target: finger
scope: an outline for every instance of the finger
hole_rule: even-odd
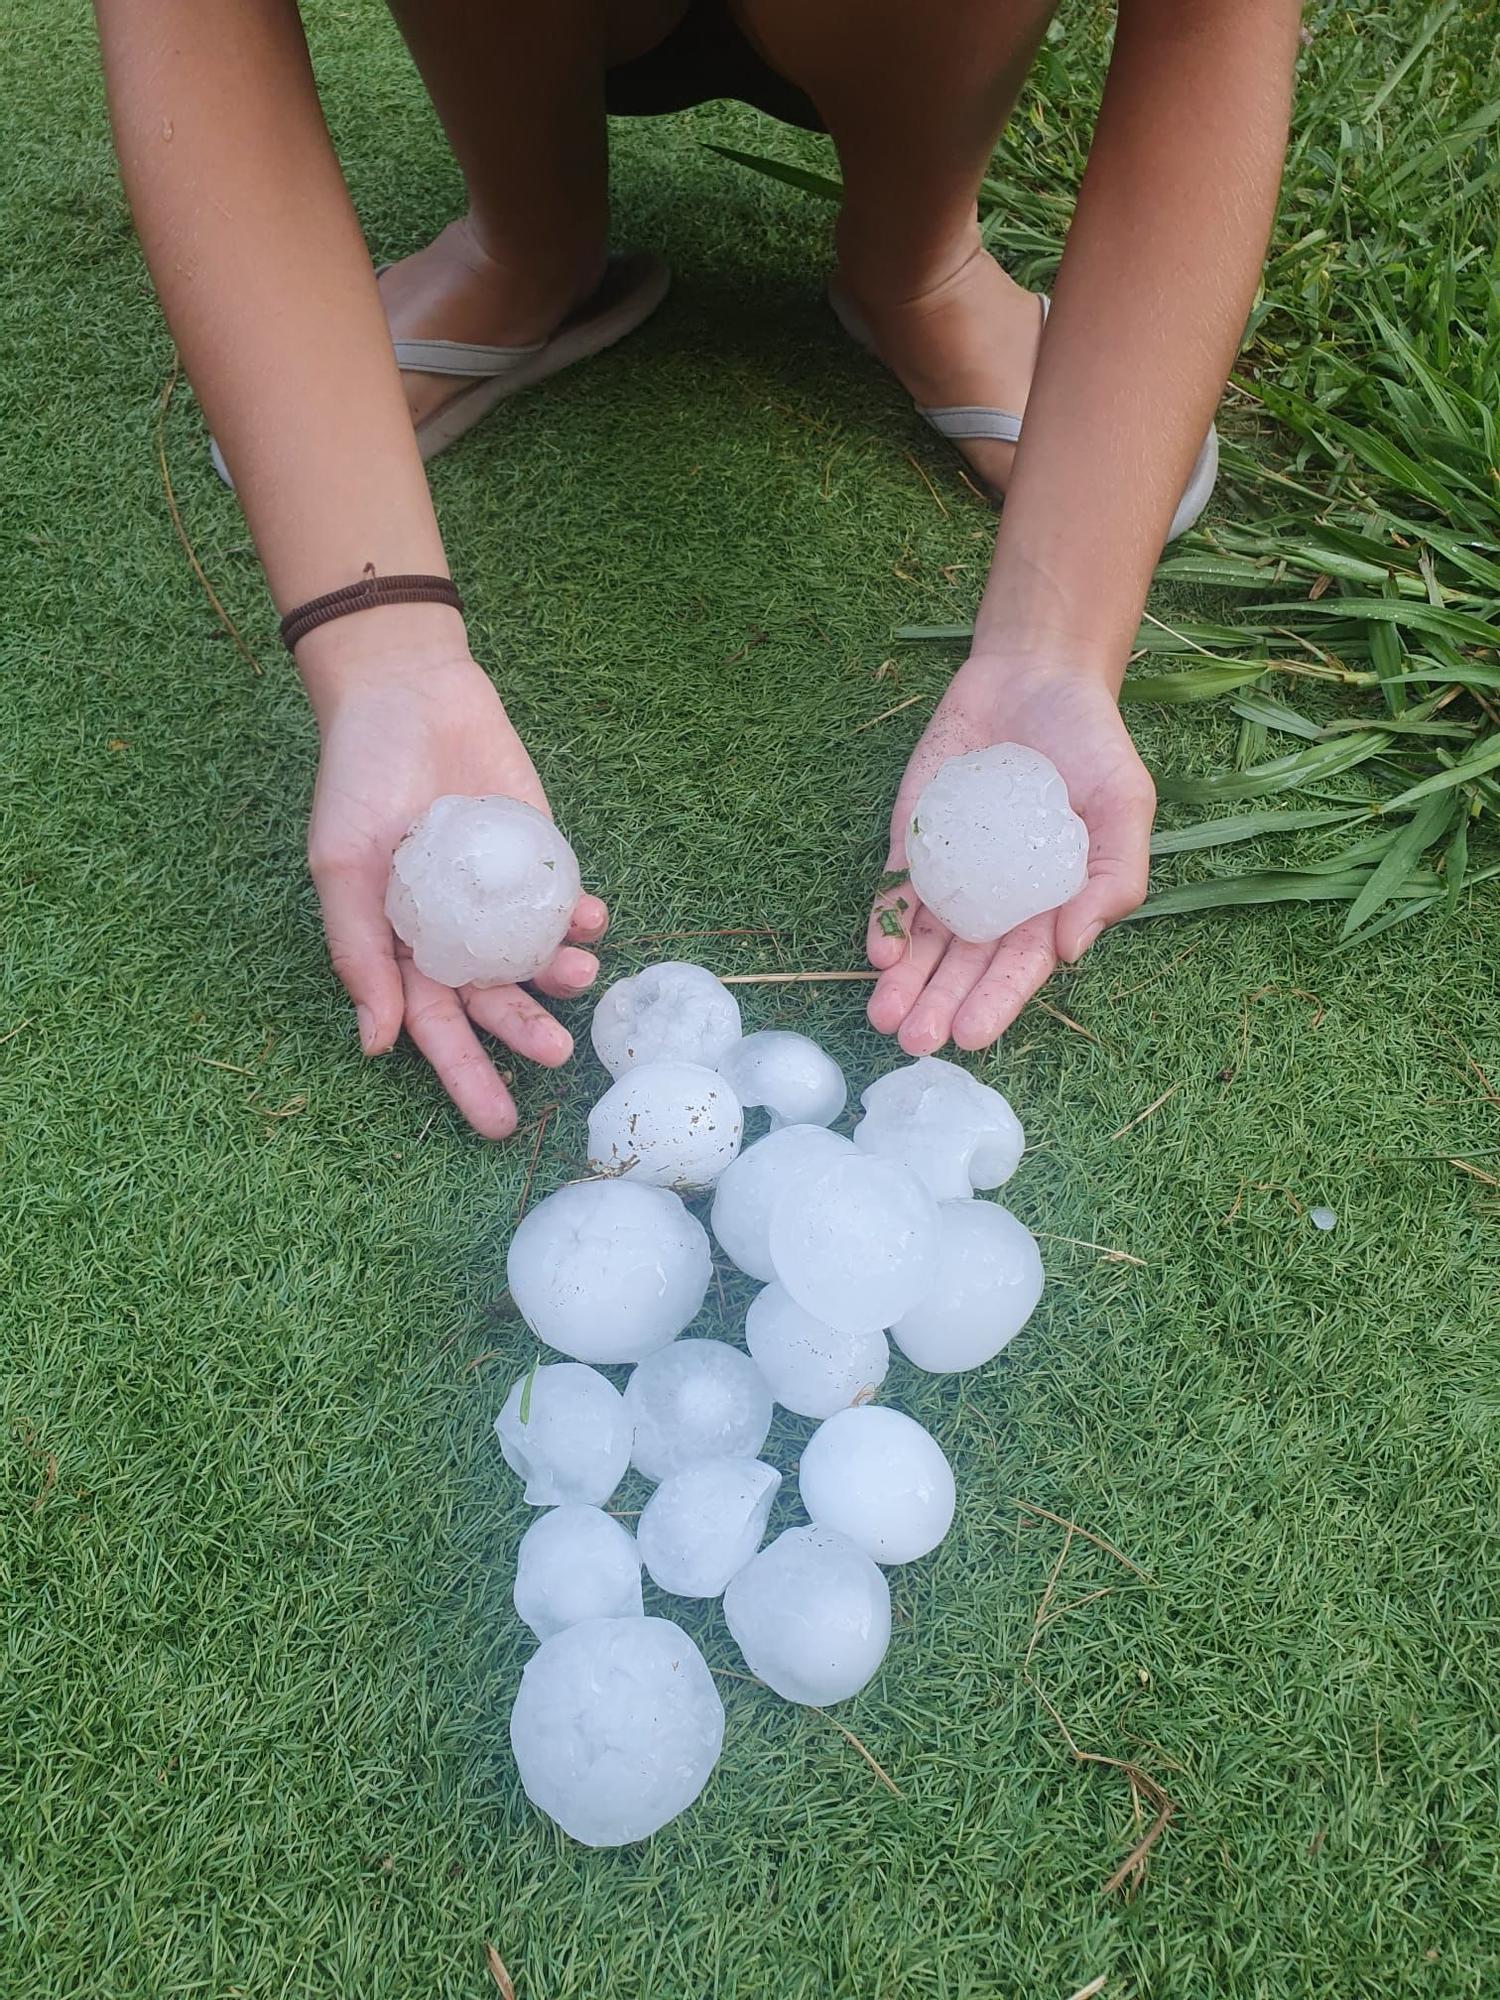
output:
[[[411,1039],[432,1066],[447,1093],[471,1126],[485,1138],[506,1138],[514,1129],[518,1118],[509,1091],[479,1042],[457,992],[424,977],[410,960],[401,961],[401,973],[405,994],[405,1024]]]
[[[1150,833],[1155,811],[1155,790],[1143,769],[1124,786],[1101,821],[1090,827],[1089,877],[1080,893],[1057,915],[1056,932],[1059,954],[1069,962],[1077,962],[1105,927],[1138,908],[1147,893]]]
[[[868,961],[875,969],[883,971],[897,964],[905,954],[908,936],[917,920],[921,907],[907,880],[891,883],[876,896],[867,928],[866,948]]]
[[[905,1053],[914,1056],[933,1054],[948,1041],[957,1011],[988,970],[997,952],[994,944],[980,945],[953,939],[899,1029],[898,1041]]]
[[[1054,913],[1046,913],[1019,926],[1002,940],[984,977],[976,984],[957,1011],[953,1023],[953,1037],[958,1047],[972,1051],[987,1047],[1001,1035],[1054,970],[1057,962]]]
[[[566,945],[557,952],[547,966],[529,982],[537,990],[557,999],[572,999],[585,992],[598,976],[600,962],[593,953]]]
[[[920,904],[899,961],[881,972],[866,1008],[871,1025],[884,1034],[897,1032],[950,943],[950,933]]]
[[[523,1058],[547,1067],[557,1067],[568,1060],[573,1048],[572,1036],[558,1021],[521,988],[512,984],[485,988],[471,987],[464,989],[463,1002],[469,1021],[495,1036]]]
[[[312,868],[333,968],[355,1005],[361,1046],[368,1057],[385,1053],[393,1046],[401,1029],[404,1006],[402,983],[396,960],[392,933],[383,909],[383,880],[373,877],[365,860],[313,862]]]
[[[569,943],[595,943],[603,937],[608,926],[608,910],[602,900],[592,895],[583,895],[576,904],[567,934]]]

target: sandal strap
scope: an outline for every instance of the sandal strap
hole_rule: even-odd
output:
[[[1020,416],[1006,411],[982,406],[961,406],[930,408],[918,407],[918,414],[941,435],[952,440],[965,439],[986,439],[1014,443],[1020,439],[1022,421]]]
[[[544,341],[525,346],[499,347],[437,339],[412,339],[393,342],[398,367],[403,370],[478,379],[502,376],[540,353],[549,343]]]

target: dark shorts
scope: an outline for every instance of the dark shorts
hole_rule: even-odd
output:
[[[812,101],[773,69],[753,47],[731,16],[728,0],[689,0],[687,12],[661,43],[643,55],[606,71],[606,110],[613,116],[661,115],[721,98],[745,103],[792,125],[815,131],[826,129]]]

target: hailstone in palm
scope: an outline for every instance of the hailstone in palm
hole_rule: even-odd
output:
[[[956,937],[978,944],[998,939],[1026,920],[1068,902],[1083,886],[1087,877],[1088,830],[1070,805],[1065,780],[1046,756],[1026,746],[1006,742],[956,757],[943,764],[920,794],[905,833],[911,885],[924,904]]]
[[[829,1325],[850,1333],[884,1328],[915,1304],[931,1284],[940,1230],[936,1202],[912,1173],[888,1161],[852,1153],[835,1159],[810,1179],[799,1178],[776,1198],[771,1211],[769,1241],[775,1277],[806,1312]]]
[[[772,1396],[754,1361],[742,1351],[716,1338],[676,1340],[644,1359],[633,1372],[624,1391],[625,1410],[633,1430],[631,1463],[649,1479],[659,1482],[688,1464],[711,1457],[755,1458],[767,1436],[772,1414]]]
[[[796,1414],[821,1419],[868,1397],[884,1379],[891,1359],[884,1331],[842,1332],[810,1316],[777,1282],[763,1287],[749,1306],[745,1321],[745,1342],[775,1401]]]
[[[511,1713],[510,1737],[519,1774],[529,1800],[579,1842],[592,1847],[614,1847],[646,1838],[687,1808],[702,1790],[721,1752],[725,1713],[712,1676],[692,1638],[667,1619],[632,1616],[581,1620],[545,1640],[526,1665]]]
[[[624,1179],[589,1182],[562,1188],[531,1209],[514,1233],[507,1259],[507,1281],[516,1306],[537,1336],[559,1352],[596,1363],[634,1362],[674,1339],[699,1312],[711,1278],[711,1254],[706,1231],[676,1195],[665,1189]]]
[[[853,1143],[863,1152],[891,1159],[909,1168],[938,1199],[956,1198],[1004,1184],[1018,1167],[1026,1143],[1020,1123],[1004,1096],[955,1063],[927,1055],[876,1080],[861,1095],[865,1113],[853,1132]]]
[[[995,1202],[960,1199],[940,1202],[941,1234],[936,1276],[928,1292],[891,1326],[892,1339],[916,1366],[934,1374],[972,1368],[994,1358],[1024,1326],[1036,1306],[1043,1288],[1043,1269],[1036,1239],[1016,1217]]]
[[[663,1060],[641,1063],[627,1070],[596,1104],[587,1119],[590,1167],[652,1186],[689,1190],[710,1186],[739,1153],[743,1123],[741,1102],[723,1075],[696,1063]]]
[[[592,1017],[591,1036],[596,1055],[615,1079],[639,1063],[671,1060],[716,1067],[741,1035],[740,1009],[732,993],[707,968],[687,963],[663,962],[613,983],[599,1000]]]
[[[758,1549],[782,1475],[760,1460],[720,1457],[701,1460],[672,1474],[660,1484],[642,1512],[637,1525],[637,1543],[644,1566],[659,1588],[674,1595],[709,1598],[717,1596]]]
[[[710,1221],[714,1236],[731,1260],[747,1274],[764,1282],[773,1276],[769,1239],[770,1212],[774,1200],[798,1178],[806,1177],[816,1164],[851,1150],[850,1141],[815,1124],[787,1125],[746,1146],[716,1182]]]
[[[900,1564],[923,1557],[941,1542],[951,1522],[955,1505],[955,1478],[941,1447],[919,1423],[895,1409],[871,1404],[842,1411],[824,1421],[802,1452],[798,1476],[803,1503],[813,1522],[845,1536],[879,1564]]]
[[[530,1505],[550,1506],[569,1501],[601,1506],[613,1493],[629,1464],[632,1432],[623,1397],[597,1369],[574,1362],[537,1366],[513,1385],[494,1426],[506,1463],[526,1481],[524,1497]]]
[[[512,1601],[517,1613],[541,1641],[585,1618],[643,1616],[640,1560],[633,1537],[619,1522],[595,1506],[566,1503],[541,1513],[528,1529],[519,1546]]]
[[[516,798],[497,794],[474,797],[448,795],[438,798],[413,825],[394,853],[384,909],[392,927],[411,949],[417,969],[448,986],[497,984],[529,979],[545,967],[565,940],[581,890],[578,862],[568,842],[544,813]]]
[[[892,1631],[888,1582],[871,1557],[843,1536],[819,1525],[786,1529],[733,1577],[724,1593],[724,1618],[751,1672],[787,1700],[821,1706],[847,1699],[869,1683],[884,1657]]]
[[[730,1081],[743,1105],[767,1109],[772,1129],[791,1124],[829,1125],[845,1108],[847,1089],[843,1073],[833,1059],[811,1039],[794,1031],[768,1030],[753,1033],[732,1044],[719,1063],[720,1072]]]

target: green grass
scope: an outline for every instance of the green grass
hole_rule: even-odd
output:
[[[504,1248],[531,1150],[474,1141],[409,1052],[364,1066],[327,967],[300,853],[315,743],[237,519],[180,395],[166,437],[184,516],[206,567],[266,670],[257,678],[219,635],[164,515],[152,432],[169,356],[115,186],[83,15],[25,1],[5,50],[8,156],[4,435],[3,1141],[5,1666],[0,1677],[0,1991],[34,2000],[385,2000],[489,1994],[492,1941],[525,2000],[957,2000],[1064,1995],[1105,1974],[1107,1997],[1484,1996],[1500,1984],[1500,1811],[1494,1536],[1500,1476],[1498,1189],[1500,1142],[1500,1033],[1493,887],[1335,952],[1345,905],[1217,911],[1120,930],[1047,996],[1098,1039],[1033,1008],[980,1070],[1012,1096],[1033,1141],[1012,1205],[1042,1232],[1052,1281],[1034,1324],[1000,1366],[965,1379],[888,1378],[954,1457],[963,1501],[941,1552],[892,1577],[898,1627],[885,1671],[841,1716],[901,1789],[887,1792],[826,1719],[726,1679],[727,1753],[699,1805],[644,1848],[584,1853],[526,1807],[504,1737],[526,1640],[509,1613],[510,1558],[525,1519],[488,1424],[532,1349],[501,1296]],[[988,523],[890,385],[836,335],[819,300],[826,211],[703,150],[796,148],[751,114],[723,109],[619,133],[620,236],[661,246],[678,274],[672,302],[628,347],[509,409],[434,469],[434,489],[475,628],[622,939],[762,925],[777,935],[615,946],[611,972],[681,949],[729,968],[853,966],[892,787],[925,706],[859,728],[909,694],[936,695],[950,654],[892,640],[898,626],[965,622],[981,578]],[[399,254],[453,212],[456,178],[379,10],[325,0],[313,16],[323,82],[372,244]],[[1354,130],[1404,55],[1418,53],[1374,115],[1385,157],[1490,55],[1482,8],[1447,9],[1424,48],[1416,9],[1318,16],[1312,61]],[[1074,1762],[1021,1666],[1064,1532],[1016,1512],[1016,1495],[1101,1533],[1151,1573],[1148,1584],[1075,1539],[1052,1604],[1112,1588],[1046,1626],[1030,1669],[1082,1748],[1139,1763],[1179,1805],[1137,1889],[1098,1893],[1137,1836],[1124,1776]],[[806,1026],[862,1081],[891,1062],[850,987],[747,990],[751,1019]],[[1473,259],[1494,256],[1485,136],[1449,156],[1439,219],[1394,190],[1381,214]],[[1152,762],[1198,776],[1234,763],[1256,721],[1217,703],[1131,711]],[[1269,469],[1313,478],[1305,441],[1233,401],[1225,421],[1243,456],[1208,525],[1232,537]],[[1329,129],[1303,141],[1281,231],[1275,308],[1331,339],[1345,279],[1309,303],[1298,202]],[[536,1186],[574,1171],[596,1068],[518,1082],[528,1129],[562,1088]],[[1162,856],[1171,882],[1286,864],[1280,821],[1258,841]],[[1042,264],[1065,198],[1040,134],[1014,253]],[[1037,116],[1079,127],[1086,107],[1060,94],[1096,57],[1079,23],[1049,49]],[[1236,615],[1204,582],[1173,580],[1152,601],[1169,624]],[[1301,823],[1289,858],[1314,872],[1362,829]],[[714,1608],[687,1610],[714,1666],[738,1664]],[[1357,772],[1268,810],[1338,810]],[[807,1426],[783,1423],[772,1454],[790,1468]],[[1340,1218],[1325,1236],[1301,1212],[1323,1200]],[[1319,725],[1346,709],[1314,687]]]

